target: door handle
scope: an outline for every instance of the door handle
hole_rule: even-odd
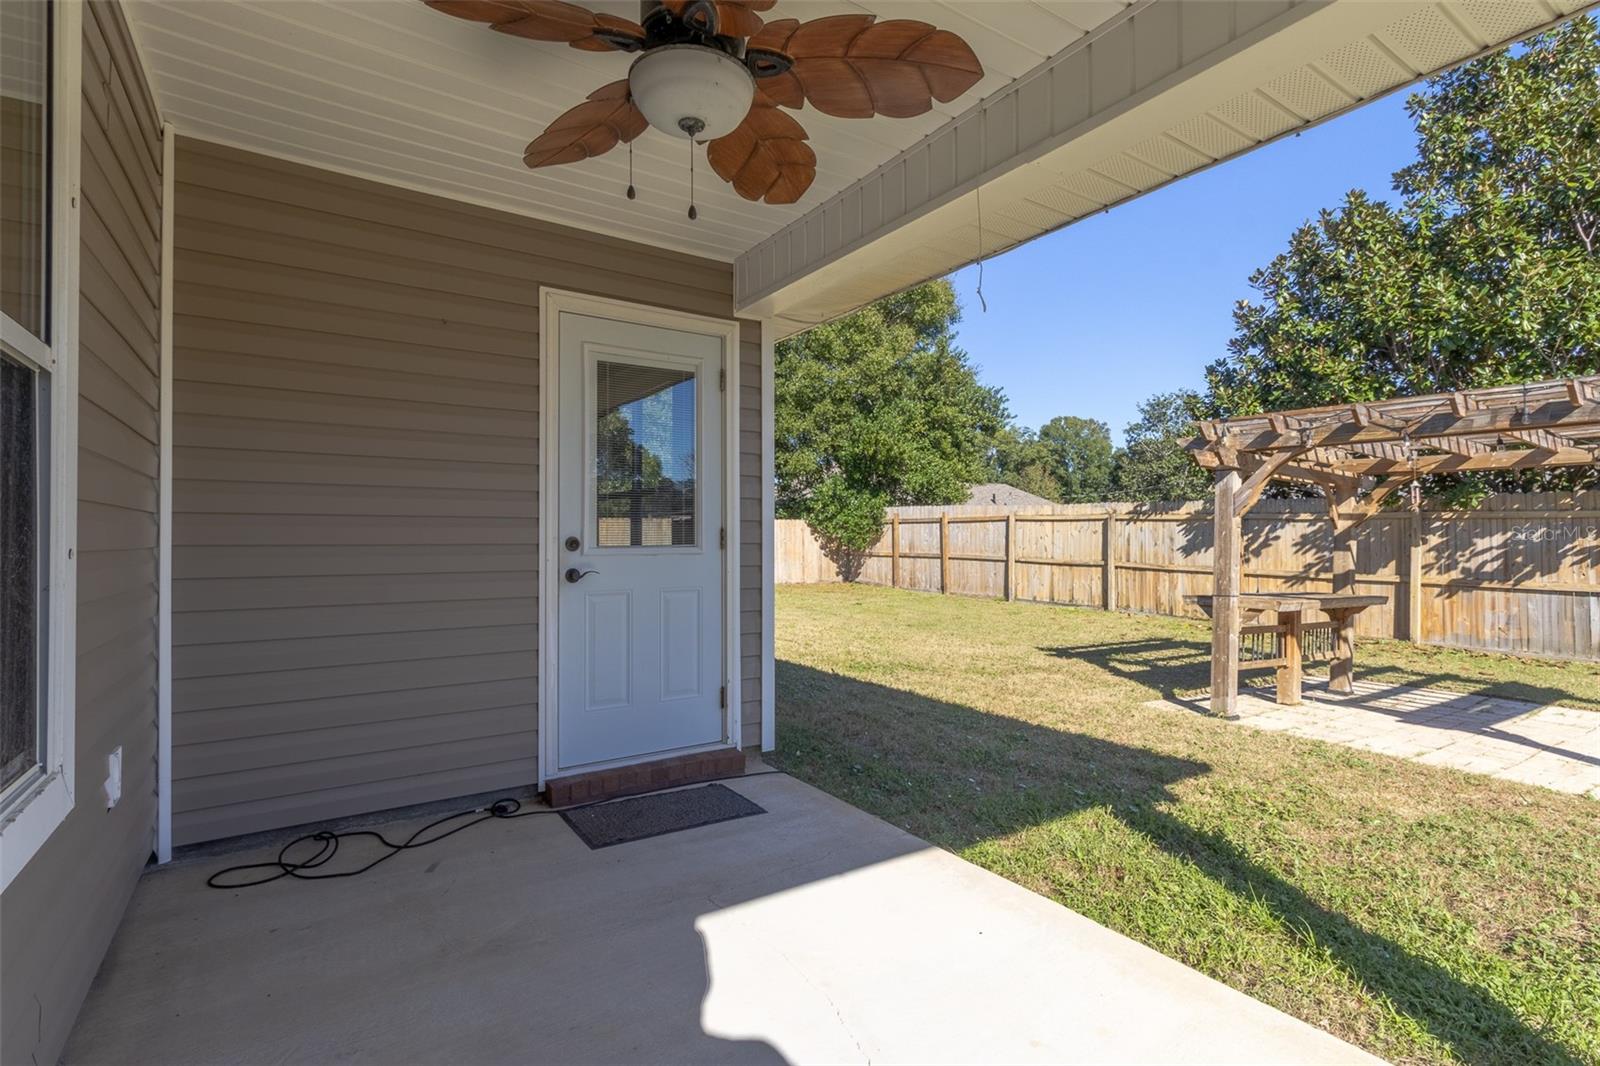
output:
[[[565,580],[569,583],[576,583],[583,578],[592,574],[598,574],[597,570],[583,570],[573,567],[566,570],[564,576]]]

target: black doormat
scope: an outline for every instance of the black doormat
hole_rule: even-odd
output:
[[[710,784],[699,787],[620,800],[560,812],[562,818],[592,850],[764,813],[764,809],[744,796],[720,784]]]

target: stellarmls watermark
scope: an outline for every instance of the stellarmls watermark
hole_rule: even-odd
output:
[[[1600,540],[1600,524],[1551,526],[1543,523],[1538,524],[1530,523],[1512,527],[1508,531],[1513,542],[1539,543],[1560,541],[1565,544],[1575,544],[1587,540]]]

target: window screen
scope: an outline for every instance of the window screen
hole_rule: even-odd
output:
[[[36,376],[31,369],[0,355],[0,788],[4,788],[33,768],[41,760],[37,688],[38,550]]]
[[[597,545],[601,547],[653,547],[695,544],[697,380],[691,371],[600,360],[596,373],[595,449]]]
[[[50,14],[47,0],[4,0],[0,5],[0,120],[0,261],[0,310],[40,340],[48,341],[46,331],[49,261],[49,175]]]

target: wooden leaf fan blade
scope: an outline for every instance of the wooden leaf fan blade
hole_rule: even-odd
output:
[[[574,48],[593,51],[628,50],[642,45],[645,37],[643,29],[638,23],[613,15],[596,13],[562,0],[423,0],[430,8],[461,19],[488,24],[495,31],[533,40],[568,44]]]
[[[525,149],[523,161],[530,168],[576,162],[603,154],[620,143],[632,142],[647,126],[647,121],[631,99],[626,79],[606,85],[595,91],[582,103],[561,115]]]
[[[950,102],[973,87],[983,77],[983,68],[969,45],[956,34],[921,21],[896,19],[879,22],[870,14],[829,16],[803,23],[793,19],[771,21],[749,43],[749,47],[787,54],[794,62],[789,72],[761,81],[761,91],[777,104],[797,109],[805,102],[835,117],[862,118],[874,116],[909,117],[927,112],[935,101]]]
[[[758,96],[744,122],[730,134],[710,142],[707,148],[707,158],[713,170],[745,199],[773,204],[789,204],[798,201],[814,181],[817,157],[806,141],[809,137],[797,121]]]

